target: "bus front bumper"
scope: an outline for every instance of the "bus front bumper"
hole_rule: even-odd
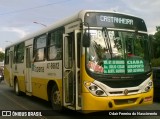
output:
[[[82,106],[82,110],[86,111],[84,113],[96,112],[98,111],[113,110],[117,110],[131,107],[135,106],[142,105],[152,104],[153,102],[153,90],[152,88],[149,92],[145,93],[138,94],[134,95],[122,96],[118,96],[98,97],[94,96],[90,93],[83,93],[82,96],[83,94]]]

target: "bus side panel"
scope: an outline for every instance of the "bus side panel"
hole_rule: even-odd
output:
[[[20,63],[18,64],[14,64],[15,69],[14,67],[15,71],[14,72],[14,76],[16,76],[19,84],[20,91],[25,92],[25,86],[26,88],[25,83],[25,78],[24,74],[25,72],[24,71],[25,67],[24,63]]]
[[[61,83],[62,85],[62,80],[60,79],[53,79],[39,78],[34,78],[36,77],[32,78],[32,95],[33,95],[40,98],[48,101],[48,96],[47,89],[48,83],[49,81],[53,81],[56,82],[56,83],[60,89],[61,92],[62,90],[61,91],[62,86]]]
[[[25,79],[24,81],[25,77],[23,76],[17,76],[19,85],[20,91],[25,92]]]
[[[10,76],[9,65],[5,65],[4,68],[4,79],[7,85],[11,86],[10,81]]]
[[[48,100],[48,95],[47,90],[48,82],[52,80],[56,83],[59,89],[63,88],[62,87],[62,62],[61,60],[57,61],[59,60],[55,61],[49,61],[45,62],[47,61],[41,62],[34,62],[32,65],[32,95],[33,95],[37,97],[41,98],[45,100]]]
[[[36,96],[37,97],[41,98],[45,100],[47,100],[47,85],[46,85],[48,81],[46,78],[41,78],[33,77],[32,80],[32,95]]]

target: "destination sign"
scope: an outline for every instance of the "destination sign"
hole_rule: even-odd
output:
[[[125,61],[123,60],[105,60],[104,63],[104,73],[113,74],[125,73]]]
[[[104,62],[103,60],[104,66],[104,73],[111,74],[121,74],[123,73],[124,75],[125,71],[125,60],[105,60]],[[126,69],[127,73],[139,73],[144,72],[144,64],[143,60],[127,60],[126,63]]]
[[[90,13],[86,13],[85,18],[85,22],[87,22],[88,23],[90,27],[103,27],[112,28],[127,29],[134,30],[136,29],[140,31],[147,31],[146,26],[144,20],[143,20],[139,18],[127,15],[115,13],[103,13],[105,12],[101,13],[99,12],[95,13],[89,12]]]
[[[133,23],[133,19],[129,19],[121,17],[118,17],[108,16],[101,15],[97,17],[98,20],[97,21],[105,22],[117,24],[121,24],[134,25]]]
[[[143,60],[127,60],[127,73],[138,73],[136,72],[140,73],[138,72],[144,72],[144,64]]]

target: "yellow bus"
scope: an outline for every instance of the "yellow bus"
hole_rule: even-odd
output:
[[[5,65],[4,74],[6,83],[13,87],[16,94],[18,95],[22,92],[30,96],[35,96],[45,100],[50,101],[54,110],[61,110],[63,107],[83,112],[88,111],[95,112],[93,111],[116,110],[141,105],[152,104],[153,100],[153,88],[149,49],[149,42],[146,25],[143,19],[135,16],[122,13],[96,10],[82,10],[76,14],[61,21],[47,27],[35,33],[29,35],[15,43],[5,48]]]

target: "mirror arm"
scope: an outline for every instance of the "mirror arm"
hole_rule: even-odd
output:
[[[82,42],[83,40],[83,46],[85,47],[89,47],[90,45],[90,35],[89,30],[90,32],[89,24],[86,22],[81,22],[80,27],[81,28],[83,28],[83,25],[86,25],[88,30],[88,34],[86,31],[84,32]]]

